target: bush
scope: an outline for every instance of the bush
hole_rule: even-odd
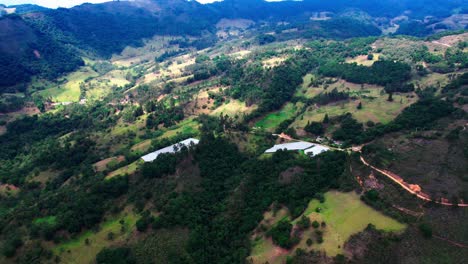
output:
[[[135,258],[133,254],[129,248],[125,248],[123,247],[121,248],[106,248],[102,250],[97,254],[96,259],[96,263],[99,264],[135,264],[136,262]]]
[[[315,220],[314,222],[313,220],[312,227],[316,229],[319,228],[320,225],[318,221]]]
[[[288,221],[282,220],[284,221],[281,221],[267,233],[267,235],[272,237],[273,242],[277,245],[283,248],[289,249],[293,246],[293,242],[291,239],[290,235],[292,228],[292,224]]]
[[[433,232],[432,233],[432,228],[429,224],[425,223],[423,223],[419,225],[419,229],[424,237],[427,238],[432,238]]]

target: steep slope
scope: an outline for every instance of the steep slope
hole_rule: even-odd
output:
[[[8,91],[14,91],[20,87],[14,87],[8,90],[4,87],[10,87],[28,81],[32,75],[40,75],[47,78],[55,78],[66,72],[72,71],[84,63],[80,57],[73,53],[71,49],[40,32],[26,22],[19,16],[11,15],[0,19],[0,39],[2,39],[0,46],[0,93]]]

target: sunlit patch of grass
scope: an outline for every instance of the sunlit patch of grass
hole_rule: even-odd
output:
[[[297,110],[295,105],[291,103],[288,103],[280,110],[269,114],[255,124],[255,127],[261,128],[270,131],[274,130],[280,123],[288,119],[293,117]]]
[[[99,231],[95,232],[91,231],[87,231],[80,235],[76,238],[60,244],[53,248],[53,253],[59,256],[62,263],[74,263],[78,264],[85,263],[93,263],[96,255],[104,248],[124,242],[130,236],[134,229],[138,216],[129,210],[125,210],[127,211],[101,224]],[[109,235],[110,232],[114,235]]]
[[[316,221],[320,223],[325,222],[326,226],[321,226],[316,229],[311,227],[303,232],[299,243],[291,251],[285,251],[274,245],[272,241],[264,236],[253,236],[253,247],[250,259],[255,263],[263,263],[267,261],[270,263],[284,263],[288,255],[294,254],[296,249],[301,248],[306,250],[325,251],[328,256],[335,256],[344,253],[343,248],[344,244],[351,236],[364,230],[369,224],[373,224],[378,229],[388,232],[402,232],[407,226],[387,216],[386,216],[370,207],[361,201],[359,195],[355,193],[344,193],[332,191],[325,194],[325,202],[321,203],[315,199],[311,201],[303,214],[291,222],[295,224],[304,216],[308,217],[312,222]],[[317,230],[323,231],[323,243],[317,243],[315,232]],[[270,218],[265,214],[265,219],[261,222],[269,228],[273,227],[278,221],[264,222]],[[309,247],[306,242],[310,237],[314,243]],[[271,219],[282,220],[288,217],[280,216]]]
[[[80,83],[84,82],[88,78],[95,77],[99,75],[89,67],[85,66],[80,68],[80,69],[67,75],[63,79],[63,83],[44,90],[37,93],[46,98],[51,98],[55,102],[78,102],[80,99],[81,90],[80,89]]]

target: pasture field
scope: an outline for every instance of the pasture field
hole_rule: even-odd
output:
[[[373,65],[374,63],[374,62],[378,61],[381,55],[382,54],[376,53],[371,55],[373,55],[373,59],[369,60],[367,55],[361,55],[354,58],[350,58],[346,59],[346,62],[349,63],[356,63],[359,65],[361,65],[369,67]]]
[[[135,173],[138,168],[143,162],[143,160],[139,159],[138,160],[126,166],[120,168],[108,174],[105,179],[107,180],[117,176],[121,176],[127,174],[131,175],[131,174]]]
[[[104,222],[100,227],[99,231],[95,232],[91,231],[87,231],[76,238],[58,245],[51,250],[60,257],[62,263],[78,264],[81,263],[93,263],[96,255],[104,248],[124,242],[129,239],[134,230],[135,224],[137,220],[138,216],[129,210],[126,210],[126,212],[119,216]],[[111,239],[109,233],[113,234]]]
[[[128,123],[122,120],[119,120],[116,126],[113,127],[110,133],[110,136],[121,136],[126,134],[127,133],[132,132],[136,134],[142,129],[146,128],[146,122],[147,116],[146,114],[137,118],[134,122],[130,123]]]
[[[195,121],[193,117],[189,117],[191,118],[187,118],[181,122],[174,126],[168,129],[160,138],[161,139],[170,138],[175,136],[179,134],[195,134],[199,132],[199,126],[200,128],[199,122]]]
[[[351,99],[328,104],[323,106],[311,106],[305,111],[303,115],[299,116],[291,126],[295,128],[304,128],[308,122],[321,121],[327,113],[331,117],[342,115],[346,113],[351,113],[355,119],[362,123],[369,121],[386,124],[394,119],[403,109],[417,101],[417,97],[414,93],[404,94],[393,94],[393,102],[387,101],[388,95],[383,92],[383,87],[372,85],[365,85],[363,86],[343,81],[339,81],[329,86],[328,91],[335,88],[339,91],[343,91],[349,94]],[[360,101],[362,104],[362,109],[356,109]]]
[[[219,107],[212,112],[211,115],[215,116],[219,116],[220,114],[227,115],[231,117],[235,117],[236,115],[240,116],[243,114],[248,114],[255,110],[256,106],[247,107],[244,102],[242,102],[238,100],[231,99],[227,104],[224,104]]]
[[[151,146],[151,139],[147,139],[133,146],[132,145],[131,151],[134,151],[147,152]]]
[[[294,116],[297,110],[297,108],[294,104],[290,103],[287,103],[281,110],[271,113],[267,115],[256,123],[254,126],[268,131],[272,131],[282,122]]]
[[[335,256],[338,254],[343,254],[343,247],[345,242],[349,239],[351,235],[361,232],[370,224],[375,225],[377,229],[383,230],[387,232],[402,232],[407,226],[402,224],[391,218],[386,216],[363,203],[360,199],[359,195],[355,193],[344,193],[332,191],[325,194],[325,202],[321,203],[315,199],[311,201],[303,215],[307,217],[312,221],[325,222],[326,226],[315,229],[311,227],[303,232],[300,241],[295,247],[290,250],[282,249],[274,245],[270,238],[262,237],[257,234],[253,239],[253,247],[251,256],[249,258],[253,260],[253,263],[284,263],[288,255],[294,255],[296,249],[301,248],[307,251],[313,250],[320,251],[325,251],[328,256]],[[272,218],[265,214],[265,218],[261,223],[269,228],[273,227],[279,221],[288,217],[280,213],[279,216]],[[318,243],[315,234],[316,229],[323,232],[323,243]],[[309,247],[306,242],[310,237],[314,243]],[[302,216],[292,221],[292,224],[296,224]],[[321,209],[317,213],[317,208]]]
[[[314,98],[316,96],[322,92],[323,92],[323,87],[311,87],[311,81],[317,77],[313,74],[308,74],[303,77],[303,82],[301,86],[296,92],[295,96],[300,97],[304,97],[308,99]]]
[[[80,99],[81,90],[80,92],[80,83],[84,82],[88,78],[98,77],[98,74],[88,66],[84,66],[78,70],[67,75],[63,80],[63,84],[56,85],[50,88],[37,92],[37,93],[45,98],[51,98],[55,102],[78,102]]]

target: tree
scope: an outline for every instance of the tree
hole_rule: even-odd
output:
[[[329,123],[329,118],[328,114],[325,114],[324,118],[322,122],[322,123],[327,124]]]
[[[393,93],[390,92],[388,95],[387,101],[389,102],[393,102],[394,101],[393,97]]]
[[[324,133],[324,127],[322,123],[316,122],[308,122],[308,123],[304,129],[305,131],[315,135],[320,135]]]
[[[132,252],[129,248],[122,247],[120,248],[105,248],[98,253],[96,257],[96,263],[99,264],[135,264],[136,260]]]
[[[368,54],[367,59],[368,60],[373,60],[374,59],[374,55],[372,54]]]
[[[432,228],[429,224],[425,223],[423,223],[419,225],[419,229],[425,238],[432,238],[433,232],[432,233]]]
[[[307,218],[304,214],[300,219],[297,224],[299,228],[301,228],[303,230],[308,229],[310,226],[310,220],[308,216]]]
[[[358,106],[357,107],[358,110],[361,110],[362,108],[362,102],[359,102]]]
[[[312,223],[312,227],[316,229],[319,228],[320,225],[318,221],[314,220]]]

